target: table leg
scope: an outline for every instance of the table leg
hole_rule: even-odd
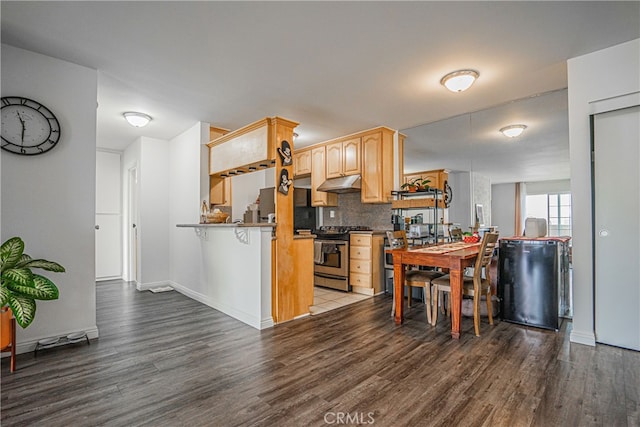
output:
[[[460,335],[461,315],[462,299],[463,269],[450,269],[451,305],[451,335],[453,339],[459,339]]]
[[[405,269],[402,263],[395,260],[396,256],[394,256],[394,291],[395,313],[395,322],[398,326],[402,323],[403,319],[404,295]]]

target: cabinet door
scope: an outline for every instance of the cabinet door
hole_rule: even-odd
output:
[[[326,144],[326,178],[332,178],[339,177],[343,175],[342,168],[343,154],[342,147],[342,142]]]
[[[210,179],[210,192],[209,196],[210,204],[214,205],[231,206],[231,178],[221,178],[212,176]]]
[[[293,157],[293,161],[294,177],[297,177],[311,174],[311,151],[303,151],[298,153],[294,153]]]
[[[374,133],[362,137],[362,177],[361,200],[364,203],[377,203],[383,200],[383,185],[382,175],[383,171],[382,164],[382,137],[381,133]]]
[[[311,153],[312,165],[311,171],[312,201],[312,206],[337,206],[337,195],[335,194],[317,191],[317,187],[323,183],[326,179],[325,170],[325,146],[313,149]]]
[[[343,159],[342,166],[343,164],[342,171],[345,176],[359,174],[361,170],[361,138],[356,138],[348,140],[342,142],[342,155]]]

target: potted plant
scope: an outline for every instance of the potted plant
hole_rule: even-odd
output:
[[[430,180],[421,178],[422,177],[417,177],[403,184],[402,184],[401,188],[406,189],[410,192],[414,192],[423,190],[427,190],[429,187]]]
[[[33,259],[28,255],[24,253],[24,243],[20,237],[13,237],[4,242],[0,248],[0,268],[1,272],[0,287],[0,306],[5,312],[7,305],[11,310],[18,324],[23,328],[29,326],[34,319],[36,310],[36,300],[52,300],[59,298],[59,291],[55,284],[48,278],[31,272],[32,267],[54,272],[65,272],[64,267],[55,262],[39,259]]]

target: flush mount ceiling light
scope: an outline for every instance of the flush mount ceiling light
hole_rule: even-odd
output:
[[[147,125],[152,119],[149,115],[143,113],[135,112],[126,112],[122,114],[129,124],[135,127],[143,127]]]
[[[501,128],[500,131],[502,133],[506,136],[512,138],[514,138],[520,136],[527,127],[526,125],[520,124],[514,124],[516,125],[511,125]]]
[[[295,141],[299,136],[299,134],[294,132],[293,135],[293,140]]]
[[[440,83],[448,89],[453,92],[461,92],[467,90],[475,81],[479,76],[479,72],[472,70],[459,70],[450,73],[446,75],[441,79]]]

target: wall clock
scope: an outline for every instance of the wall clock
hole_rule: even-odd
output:
[[[60,139],[60,125],[56,117],[48,108],[36,101],[27,98],[16,96],[1,97],[1,127],[2,149],[18,154],[27,155],[34,155],[46,152],[54,147]]]

